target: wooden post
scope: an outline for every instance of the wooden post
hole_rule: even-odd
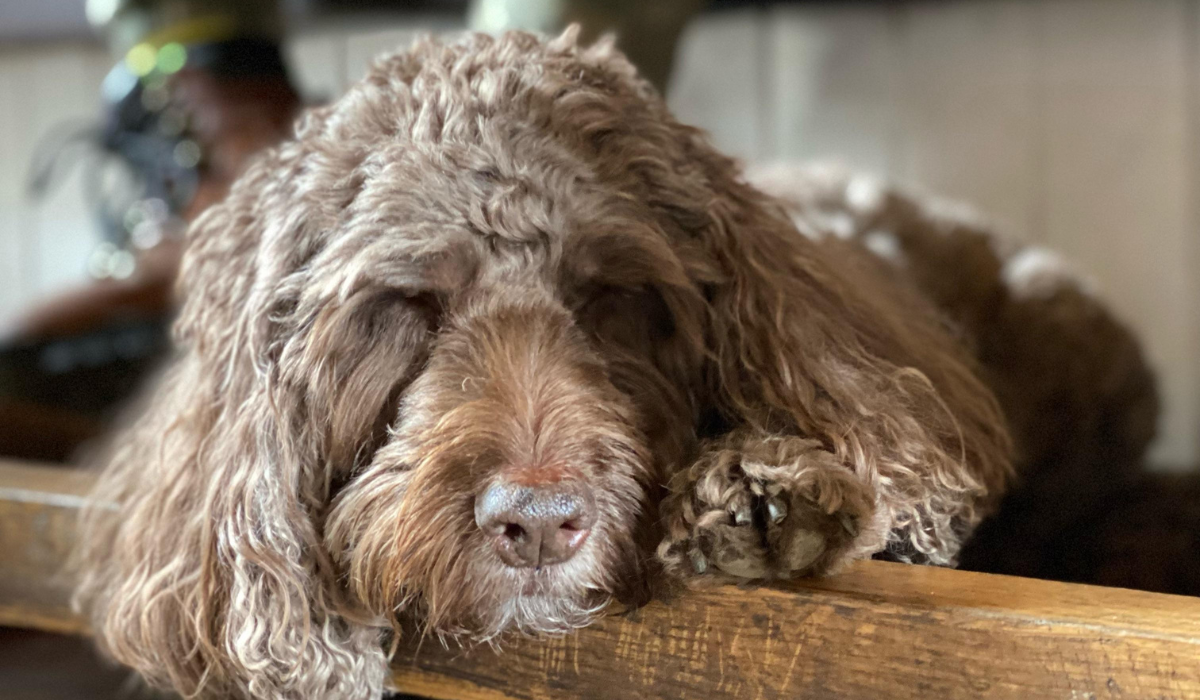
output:
[[[836,577],[767,587],[705,586],[627,614],[608,616],[583,631],[552,639],[508,638],[497,651],[485,646],[467,650],[415,635],[403,643],[393,665],[396,686],[406,692],[448,700],[651,698],[711,700],[722,698],[808,698],[918,699],[985,698],[1096,700],[1143,698],[1185,700],[1200,698],[1200,599],[1039,581],[879,562],[861,562]],[[73,518],[88,483],[85,475],[65,469],[0,464],[0,624],[77,633],[86,627],[65,605],[70,583],[57,574],[71,542]]]

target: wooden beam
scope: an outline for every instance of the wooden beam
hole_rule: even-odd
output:
[[[704,586],[629,614],[610,616],[577,633],[552,639],[508,639],[500,649],[443,647],[436,639],[407,639],[393,665],[396,686],[408,692],[446,700],[539,700],[553,698],[807,698],[927,699],[934,698],[1200,699],[1200,599],[1039,581],[878,562],[863,562],[832,578],[764,587]],[[68,583],[56,574],[70,543],[73,518],[87,484],[86,476],[67,470],[0,464],[0,623],[79,633],[86,628],[65,606]]]
[[[694,591],[669,604],[654,603],[631,617],[609,617],[582,632],[551,641],[519,641],[505,645],[499,655],[486,647],[467,654],[427,643],[406,648],[394,666],[397,686],[409,692],[447,700],[486,700],[569,697],[580,698],[644,697],[713,699],[720,698],[1056,698],[1088,700],[1103,698],[1200,698],[1200,599],[1030,580],[880,562],[862,562],[836,578],[754,590],[725,587]]]
[[[33,628],[66,633],[83,633],[86,629],[85,623],[69,610],[71,582],[63,570],[74,539],[75,520],[91,482],[88,474],[65,466],[28,465],[12,462],[0,462],[0,625]]]

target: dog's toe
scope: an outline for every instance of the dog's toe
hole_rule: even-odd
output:
[[[766,499],[767,519],[769,524],[777,525],[783,521],[787,516],[789,511],[787,503],[785,499],[776,496]]]
[[[723,572],[741,578],[788,578],[815,572],[827,551],[840,545],[857,534],[859,527],[856,519],[842,512],[828,514],[810,494],[794,492],[780,484],[743,477],[739,486],[726,490],[727,503],[710,505],[709,517],[701,517],[698,529],[699,558]]]
[[[777,508],[786,515],[772,522],[767,531],[768,551],[773,556],[774,568],[777,574],[782,577],[811,573],[818,566],[826,552],[841,545],[847,540],[853,538],[858,532],[857,521],[848,528],[843,526],[844,514],[827,514],[816,502],[794,494],[790,504],[783,500]],[[768,503],[767,508],[769,514],[772,505]]]
[[[745,489],[736,489],[730,496],[726,507],[734,526],[752,526],[755,500],[752,493]]]
[[[711,544],[709,548],[709,557],[714,565],[725,573],[742,578],[764,578],[770,575],[769,561],[761,542],[761,533],[751,525],[716,525],[711,532]]]

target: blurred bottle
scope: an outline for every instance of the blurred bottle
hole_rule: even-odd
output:
[[[494,33],[509,29],[517,28],[555,34],[573,22],[581,25],[581,41],[588,43],[607,33],[615,33],[618,45],[638,68],[641,74],[664,93],[671,73],[678,41],[687,22],[705,6],[707,0],[472,0],[468,13],[468,23],[472,29]]]

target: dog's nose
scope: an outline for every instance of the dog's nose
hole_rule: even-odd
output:
[[[596,504],[590,489],[579,479],[567,478],[545,481],[515,478],[497,480],[476,500],[475,515],[477,524],[489,537],[501,559],[510,566],[527,568],[551,565],[568,560],[580,549],[596,519]]]

